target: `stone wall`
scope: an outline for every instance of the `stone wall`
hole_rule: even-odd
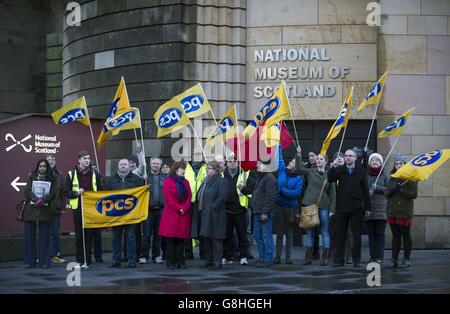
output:
[[[1,1],[0,6],[0,19],[1,23],[0,32],[0,119],[6,118],[23,113],[38,112],[45,112],[46,60],[46,33],[61,31],[62,19],[62,14],[64,6],[64,1],[51,0],[47,1],[40,1],[24,0],[22,1]]]
[[[247,100],[248,106],[246,119],[251,119],[263,104],[264,98],[254,98],[254,87],[260,85],[276,85],[279,79],[271,81],[259,82],[255,80],[255,68],[268,67],[312,67],[323,66],[323,79],[310,78],[306,79],[287,79],[286,84],[288,88],[292,85],[302,87],[314,84],[328,84],[336,88],[336,94],[332,97],[313,98],[309,97],[290,97],[293,113],[296,119],[320,120],[334,120],[338,113],[351,85],[355,87],[353,101],[354,105],[358,104],[377,79],[376,61],[377,57],[377,32],[375,27],[366,26],[366,4],[371,1],[351,0],[282,0],[278,1],[262,0],[247,0],[247,7]],[[325,49],[331,60],[324,62],[314,61],[278,62],[256,63],[254,59],[254,50],[277,49],[291,49],[289,48]],[[325,74],[331,66],[338,67],[350,67],[350,72],[348,76],[332,80]],[[370,119],[373,115],[373,107],[360,113],[352,111],[351,119]]]
[[[416,108],[404,132],[397,143],[394,153],[400,152],[411,157],[436,149],[450,148],[450,2],[446,0],[405,0],[391,1],[380,1],[382,15],[381,26],[378,30],[378,76],[389,70],[385,93],[381,102],[378,114],[378,125],[379,131],[391,122],[395,117],[413,106]],[[415,220],[412,228],[414,246],[427,248],[438,247],[450,247],[450,163],[447,163],[428,180],[419,184],[419,196],[415,203]],[[395,136],[388,139],[380,139],[378,143],[379,151],[386,156]],[[392,170],[392,159],[387,168]]]
[[[159,106],[172,97],[197,82],[201,82],[208,98],[212,104],[216,116],[221,116],[232,103],[241,104],[245,102],[245,1],[168,0],[152,1],[112,1],[99,0],[82,3],[82,26],[66,28],[64,32],[63,69],[63,95],[65,103],[83,95],[85,95],[92,117],[105,118],[121,76],[125,78],[131,105],[141,109],[145,142],[145,151],[147,156],[155,156],[169,157],[172,144],[175,140],[167,137],[157,140],[153,115]],[[131,153],[134,135],[132,131],[125,131],[111,139],[111,143],[106,144],[107,159],[110,163]]]

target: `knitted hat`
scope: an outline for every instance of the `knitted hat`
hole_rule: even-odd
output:
[[[133,161],[135,162],[137,167],[139,167],[139,161],[137,156],[135,155],[130,155],[128,158],[129,161]]]
[[[375,158],[379,160],[382,165],[384,161],[384,160],[382,156],[378,153],[372,153],[369,158],[369,166],[373,158]]]
[[[395,158],[394,162],[401,161],[404,163],[408,162],[407,161],[407,157],[405,155],[401,154],[397,154]]]

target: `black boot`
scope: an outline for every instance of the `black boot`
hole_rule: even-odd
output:
[[[391,261],[386,267],[386,269],[396,269],[398,266],[398,261],[396,260],[391,260]]]
[[[313,257],[313,249],[311,248],[307,248],[305,255],[304,262],[303,260],[303,265],[310,265],[312,263]]]

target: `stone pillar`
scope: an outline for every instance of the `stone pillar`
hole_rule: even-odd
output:
[[[198,82],[202,84],[218,119],[232,103],[245,103],[245,1],[164,0],[156,1],[112,1],[99,0],[83,3],[81,7],[82,19],[80,27],[72,27],[64,29],[63,74],[63,95],[65,103],[83,95],[85,96],[92,116],[98,118],[105,118],[121,76],[125,78],[131,105],[140,108],[142,117],[145,142],[145,149],[147,156],[170,157],[170,149],[175,140],[168,137],[156,140],[156,128],[153,117],[158,107],[175,95]],[[111,162],[128,155],[133,151],[132,145],[133,131],[124,131],[106,144],[107,159]]]
[[[385,92],[382,99],[378,117],[378,132],[392,122],[395,117],[414,105],[416,108],[403,134],[400,138],[394,150],[394,154],[400,152],[411,157],[437,149],[450,148],[450,30],[448,22],[450,18],[450,2],[445,0],[400,0],[398,1],[380,1],[382,16],[378,36],[378,75],[389,71]],[[450,248],[450,164],[447,162],[428,180],[419,184],[419,196],[415,203],[415,216],[412,230],[414,248]],[[377,140],[380,153],[386,155],[395,137]],[[392,170],[393,158],[388,162],[387,170]],[[390,231],[387,227],[387,233],[390,237]],[[390,247],[390,239],[386,242]]]

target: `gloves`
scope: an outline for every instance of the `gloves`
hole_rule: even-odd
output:
[[[42,206],[44,203],[43,198],[39,197],[37,197],[35,201],[35,205],[38,206]]]
[[[374,190],[370,189],[369,192],[369,196],[372,197],[374,193]]]
[[[376,192],[377,186],[374,182],[371,187],[371,188],[374,192],[375,190]]]

